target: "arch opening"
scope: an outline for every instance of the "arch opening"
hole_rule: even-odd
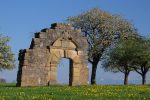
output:
[[[73,70],[73,63],[72,59],[68,58],[61,58],[57,66],[57,83],[60,84],[68,85],[72,85]]]

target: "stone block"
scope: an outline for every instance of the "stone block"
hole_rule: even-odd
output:
[[[80,56],[75,56],[73,59],[74,63],[81,63],[82,62]]]
[[[79,76],[75,76],[74,78],[73,76],[73,81],[77,81],[78,83],[79,79]]]
[[[57,67],[50,67],[50,71],[52,71],[56,72],[57,71]]]
[[[66,56],[67,58],[71,58],[73,61],[74,59],[77,55],[77,52],[72,50],[66,50]]]
[[[81,70],[77,67],[78,68],[73,68],[73,73],[79,73],[80,71]]]
[[[28,66],[29,64],[28,60],[24,60],[23,66]]]

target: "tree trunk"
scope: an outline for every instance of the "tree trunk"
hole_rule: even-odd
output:
[[[146,84],[146,74],[142,74],[142,85]]]
[[[97,64],[99,63],[92,63],[92,68],[91,79],[91,83],[92,85],[96,84],[96,76]]]
[[[128,79],[129,73],[127,72],[123,75],[125,75],[124,80],[124,85],[127,85],[128,83]]]

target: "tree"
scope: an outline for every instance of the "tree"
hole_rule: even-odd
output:
[[[137,42],[136,44],[135,39],[127,38],[129,39],[121,39],[119,40],[117,45],[109,52],[109,58],[108,56],[107,61],[102,65],[104,65],[103,68],[107,71],[118,72],[122,72],[124,75],[124,83],[125,85],[128,84],[128,77],[130,72],[133,71],[132,65],[134,64],[133,62],[136,49],[137,49]]]
[[[0,78],[0,83],[6,83],[6,80],[4,78]]]
[[[113,15],[105,11],[103,11],[98,8],[95,8],[80,14],[80,15],[68,18],[68,22],[74,26],[75,27],[79,29],[83,32],[83,35],[87,37],[88,45],[89,43],[88,52],[88,59],[89,61],[92,65],[91,83],[92,84],[96,84],[96,79],[95,81],[96,76],[96,72],[98,63],[100,60],[102,56],[102,55],[106,48],[108,48],[111,44],[113,40],[117,38],[128,37],[128,35],[135,33],[135,30],[132,24],[127,21],[127,20],[122,18],[122,17],[117,15]]]
[[[136,48],[133,54],[133,58],[134,57],[132,62],[132,66],[136,72],[142,76],[142,84],[144,85],[146,82],[146,75],[150,68],[150,39],[144,39],[143,37],[142,41],[138,41],[137,45],[134,45],[135,49]]]
[[[14,58],[14,55],[11,50],[10,45],[9,47],[8,43],[10,39],[7,37],[0,35],[0,71],[2,71],[4,69],[11,69],[15,67],[14,60],[15,62]]]

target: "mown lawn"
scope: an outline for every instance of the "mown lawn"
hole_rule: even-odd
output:
[[[137,85],[130,85],[126,86],[122,85],[106,85],[82,86],[71,86],[73,87],[67,86],[58,86],[40,87],[15,87],[15,84],[0,84],[0,100],[150,100],[150,86],[146,85],[147,86]]]

